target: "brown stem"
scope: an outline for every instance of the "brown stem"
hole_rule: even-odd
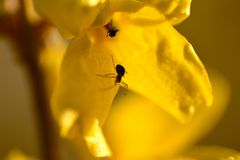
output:
[[[42,23],[36,26],[34,26],[28,23],[24,10],[24,1],[20,0],[20,7],[19,12],[15,15],[9,15],[4,17],[0,17],[1,26],[0,27],[0,32],[11,38],[15,44],[18,50],[18,57],[22,63],[26,70],[34,98],[35,102],[34,106],[36,106],[34,110],[36,115],[38,126],[39,126],[40,144],[42,152],[42,160],[58,160],[58,154],[56,127],[53,120],[50,110],[49,97],[47,97],[45,79],[45,75],[43,70],[39,64],[39,56],[40,50],[42,46],[42,33],[44,30],[45,23]]]
[[[57,138],[54,133],[55,131],[54,129],[52,116],[50,112],[50,107],[48,99],[45,88],[46,86],[44,80],[44,74],[38,64],[35,62],[30,58],[25,60],[25,65],[27,69],[28,76],[32,87],[32,91],[34,94],[35,102],[34,107],[35,105],[35,111],[37,119],[39,124],[40,138],[40,144],[42,148],[43,155],[42,155],[44,160],[58,160],[57,156],[57,152],[58,146],[57,148],[56,138]]]
[[[22,45],[23,49],[21,54],[22,58],[22,62],[25,64],[31,83],[35,99],[35,104],[36,108],[35,108],[37,119],[38,117],[39,126],[41,133],[41,134],[43,157],[46,160],[57,160],[57,149],[56,138],[57,138],[54,133],[55,132],[53,124],[53,121],[50,110],[49,98],[47,96],[46,91],[45,76],[43,71],[39,64],[39,54],[40,48],[39,44],[40,42],[36,40],[41,38],[41,35],[36,35],[34,32],[33,28],[28,24],[23,10],[22,10],[20,15],[23,26],[22,27],[22,33],[25,34],[21,37],[25,37],[25,40],[24,40]],[[24,4],[23,0],[21,0],[21,6],[25,5]],[[36,37],[36,36],[40,36],[40,37]]]

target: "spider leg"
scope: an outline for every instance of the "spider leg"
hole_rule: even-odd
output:
[[[112,53],[111,56],[114,69],[116,70],[114,61]]]
[[[116,74],[114,73],[110,73],[108,74],[102,74],[104,75],[100,74],[98,74],[96,75],[102,77],[107,78],[116,78]]]

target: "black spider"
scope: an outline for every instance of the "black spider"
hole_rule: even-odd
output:
[[[124,76],[126,72],[124,67],[122,65],[118,64],[115,66],[113,58],[113,57],[112,55],[112,60],[114,68],[116,72],[117,73],[110,73],[102,75],[103,74],[96,74],[99,76],[107,78],[115,78],[115,83],[114,87],[116,84],[122,84],[126,90],[128,89],[128,85],[122,81],[122,77]]]

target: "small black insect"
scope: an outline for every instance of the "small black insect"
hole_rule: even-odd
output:
[[[112,19],[106,26],[105,24],[105,28],[107,29],[107,36],[114,37],[115,37],[117,33],[119,30],[115,27],[113,25]]]
[[[113,27],[114,28],[109,29],[108,32],[108,36],[113,37],[115,37],[117,32],[119,31],[119,30]]]
[[[122,65],[118,64],[115,66],[113,58],[113,57],[111,54],[114,70],[115,68],[116,73],[110,73],[102,75],[100,74],[96,74],[99,76],[107,78],[115,78],[115,83],[114,87],[116,84],[122,84],[126,90],[128,89],[128,85],[122,81],[122,77],[124,76],[126,72],[124,67]]]

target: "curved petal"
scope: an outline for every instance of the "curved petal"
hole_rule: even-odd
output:
[[[85,140],[91,152],[96,156],[106,156],[111,154],[108,148],[101,130],[101,127],[104,122],[112,103],[112,101],[119,87],[114,85],[114,81],[110,78],[98,76],[97,74],[114,73],[111,58],[109,58],[107,53],[102,50],[97,46],[92,45],[88,37],[82,36],[72,41],[63,60],[60,73],[59,81],[55,89],[52,101],[52,108],[54,115],[59,123],[62,135],[65,136],[69,135],[74,124],[77,124],[79,132]]]
[[[155,8],[159,11],[159,13],[164,15],[171,24],[177,24],[181,22],[187,18],[190,14],[190,10],[191,0],[144,0],[109,0],[111,10],[114,12],[136,12],[145,6],[151,6]]]
[[[160,13],[164,14],[166,17],[170,22],[170,23],[174,25],[179,23],[186,19],[190,14],[190,9],[191,1],[193,0],[150,0],[150,4],[155,7],[160,11]]]
[[[48,19],[53,23],[58,26],[60,30],[64,33],[70,34],[72,35],[76,35],[80,33],[85,29],[89,27],[93,22],[98,14],[99,10],[104,6],[104,0],[50,0],[52,1],[46,0],[34,0],[35,4],[35,7],[40,14],[44,17]]]
[[[64,40],[59,33],[56,28],[49,28],[47,32],[44,35],[44,41],[46,45],[45,46],[41,51],[41,53],[39,59],[39,64],[42,68],[44,72],[46,79],[45,78],[46,84],[46,88],[49,99],[50,98],[52,94],[52,92],[54,88],[54,84],[56,83],[59,73],[59,71],[64,54],[66,51],[67,46]]]
[[[118,97],[110,113],[104,129],[107,139],[113,151],[114,159],[124,160],[125,159],[167,159],[186,150],[209,132],[216,124],[222,116],[227,106],[229,98],[229,85],[221,75],[211,72],[211,79],[213,83],[213,91],[215,98],[215,100],[212,107],[208,108],[200,107],[195,116],[187,124],[182,124],[162,109],[160,109],[154,104],[140,96],[135,94],[129,93],[125,96]],[[197,153],[201,156],[201,151]]]
[[[115,22],[115,26],[120,30],[114,38],[106,37],[104,29],[93,30],[91,34],[96,38],[95,43],[110,56],[113,55],[116,64],[121,64],[128,72],[122,80],[128,84],[129,89],[144,96],[163,108],[183,122],[187,120],[189,116],[191,116],[198,107],[210,106],[212,102],[212,97],[211,86],[205,69],[201,62],[198,58],[189,42],[182,36],[167,22],[156,25],[146,26],[139,26],[134,24],[129,21],[130,17],[124,14],[115,14],[113,21]]]
[[[166,17],[162,14],[160,14],[158,10],[152,7],[145,7],[135,13],[130,14],[129,19],[130,21],[136,25],[144,27],[148,26],[157,25],[161,24],[162,23],[167,21]]]
[[[48,19],[56,25],[57,25],[64,35],[77,35],[83,31],[91,26],[97,26],[106,24],[109,20],[114,12],[136,12],[144,6],[149,5],[154,7],[169,20],[171,24],[177,24],[181,22],[189,16],[190,12],[190,8],[191,0],[183,0],[179,1],[169,0],[165,1],[151,0],[115,0],[85,0],[87,1],[79,0],[59,0],[61,1],[54,0],[50,1],[44,0],[34,0],[36,8],[40,14],[44,17]]]
[[[146,0],[109,0],[110,4],[110,7],[112,11],[117,12],[135,12],[139,10],[140,8],[144,7],[145,4],[146,6]]]

